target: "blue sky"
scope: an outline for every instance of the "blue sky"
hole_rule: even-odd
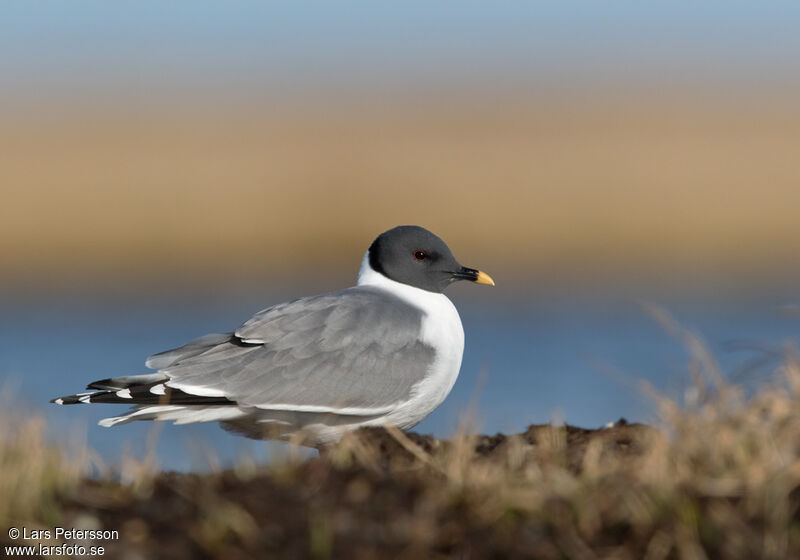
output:
[[[0,92],[24,94],[41,88],[123,90],[132,87],[234,89],[247,86],[287,92],[313,87],[411,87],[485,80],[515,83],[647,80],[667,83],[674,80],[794,81],[800,68],[800,3],[794,2],[595,2],[587,0],[568,2],[299,2],[108,2],[96,0],[79,2],[4,2],[0,22]]]

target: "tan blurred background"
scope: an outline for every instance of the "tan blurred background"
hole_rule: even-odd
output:
[[[449,31],[455,41],[410,48],[406,35],[415,28],[424,39],[439,16],[445,22],[452,15],[440,7],[432,22],[396,21],[398,11],[349,6],[363,21],[315,16],[323,37],[330,23],[332,47],[290,35],[309,24],[299,12],[276,24],[271,11],[251,5],[252,15],[203,6],[197,20],[179,21],[180,9],[195,10],[189,3],[160,12],[130,13],[90,3],[61,21],[58,13],[18,11],[10,45],[0,116],[0,256],[3,287],[15,291],[85,287],[100,291],[127,283],[148,287],[286,282],[321,271],[342,283],[352,277],[361,255],[375,234],[400,223],[418,223],[444,236],[463,263],[488,269],[507,285],[566,284],[590,291],[594,286],[644,283],[678,287],[715,277],[743,287],[798,278],[800,239],[800,120],[796,57],[782,43],[764,47],[760,38],[789,40],[778,12],[761,23],[774,25],[736,39],[751,13],[729,14],[727,34],[708,36],[693,18],[717,15],[630,7],[619,12],[663,32],[664,36],[631,35],[610,17],[597,21],[593,41],[584,44],[585,30],[533,40],[517,18],[529,17],[530,27],[570,27],[575,18],[554,8],[493,15],[486,30],[470,28],[481,21],[480,9]],[[286,44],[302,47],[271,59],[271,46]],[[207,29],[215,15],[222,19],[219,39]],[[363,41],[352,45],[341,38],[361,31]],[[558,46],[549,60],[538,41]],[[368,57],[371,39],[383,54]],[[671,49],[687,40],[693,38],[692,48]],[[436,72],[436,56],[450,73]],[[251,37],[234,48],[225,41]],[[45,42],[28,53],[27,41]],[[424,13],[419,6],[399,13]]]
[[[649,423],[654,407],[623,379],[646,379],[665,394],[680,395],[688,382],[685,350],[634,303],[656,301],[704,339],[732,380],[775,367],[778,341],[797,341],[797,314],[783,313],[797,298],[800,281],[800,3],[786,0],[757,4],[725,0],[652,2],[471,2],[444,0],[435,2],[139,0],[135,1],[5,1],[0,9],[0,385],[20,388],[13,400],[43,411],[53,432],[63,434],[72,419],[91,425],[114,412],[104,407],[56,407],[45,404],[55,396],[74,393],[90,380],[144,372],[143,357],[209,332],[226,332],[269,304],[351,285],[367,245],[379,232],[403,222],[425,225],[446,239],[461,262],[491,272],[496,289],[461,284],[448,290],[462,317],[467,341],[459,379],[444,404],[415,429],[443,436],[454,433],[465,410],[476,411],[482,431],[511,433],[556,418],[590,428],[620,418]],[[198,441],[209,441],[223,464],[231,464],[244,443],[209,424],[164,429],[158,446],[162,469],[188,469]],[[105,458],[118,457],[129,444],[143,456],[149,426],[136,423],[114,430],[88,429],[89,444]],[[248,439],[253,458],[264,449]]]

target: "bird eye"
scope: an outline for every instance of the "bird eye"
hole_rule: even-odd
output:
[[[414,258],[418,261],[422,261],[428,258],[428,254],[424,251],[422,250],[418,250],[414,252]]]

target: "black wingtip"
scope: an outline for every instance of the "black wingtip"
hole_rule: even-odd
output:
[[[78,404],[84,402],[80,400],[81,395],[69,395],[67,396],[60,397],[50,400],[49,402],[54,404],[63,405],[67,405]]]

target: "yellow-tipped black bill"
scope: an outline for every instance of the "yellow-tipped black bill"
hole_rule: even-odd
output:
[[[468,280],[476,283],[494,286],[495,284],[494,280],[485,272],[475,269],[464,267],[462,269],[454,274],[454,278]]]

